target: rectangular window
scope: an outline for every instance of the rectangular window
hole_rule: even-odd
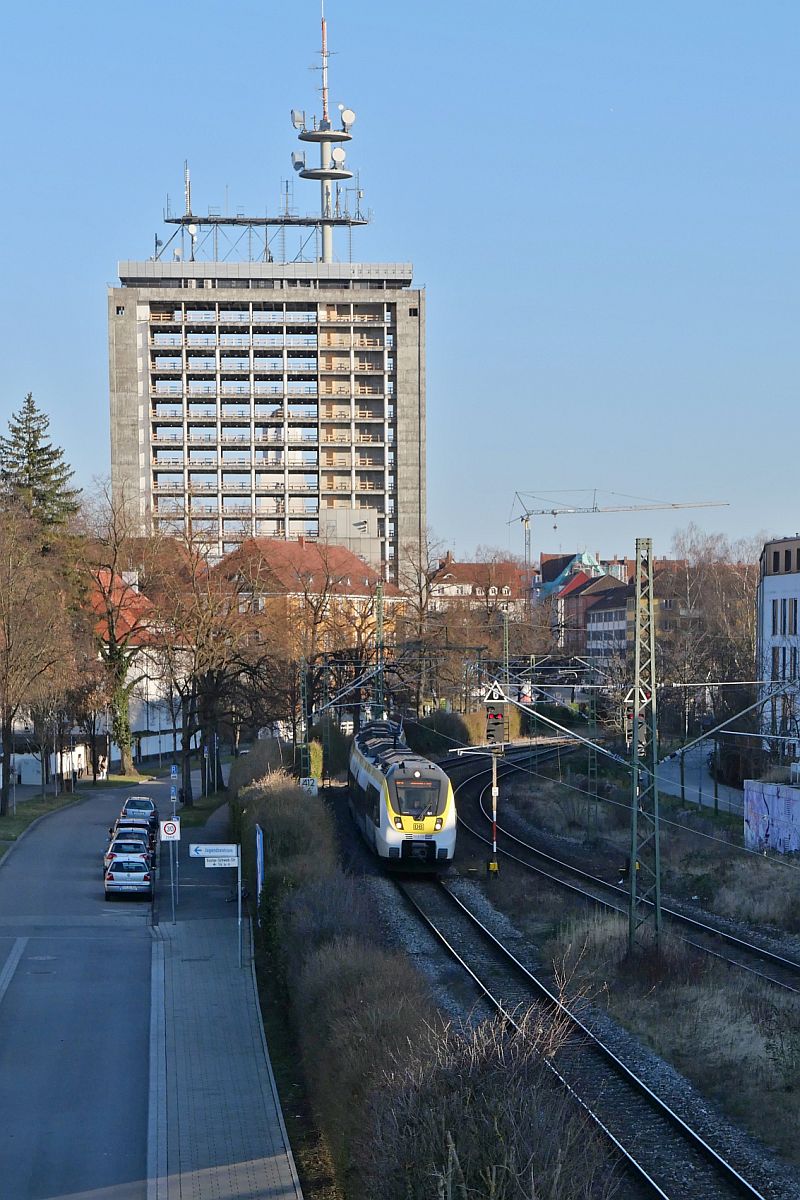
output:
[[[779,603],[777,599],[772,599],[772,627],[771,631],[773,636],[778,635],[778,625]]]
[[[787,573],[791,571],[791,559],[792,561],[791,549],[786,549],[784,553],[784,569]]]
[[[796,635],[798,631],[797,626],[797,618],[798,602],[797,598],[790,598],[789,603],[789,610],[788,633],[791,635]]]
[[[776,550],[777,551],[773,551],[772,560],[772,573],[778,574],[780,570],[780,552]]]
[[[785,635],[787,631],[787,601],[785,598],[781,600],[781,634]]]
[[[779,647],[772,647],[771,654],[771,681],[778,681],[780,677],[779,673],[780,665],[780,651]]]

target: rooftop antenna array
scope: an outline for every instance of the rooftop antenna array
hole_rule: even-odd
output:
[[[319,166],[307,166],[305,151],[293,152],[292,163],[301,178],[319,181],[321,194],[320,225],[322,243],[321,258],[322,263],[333,263],[333,222],[343,220],[339,203],[334,207],[332,184],[351,179],[354,174],[345,166],[346,154],[342,144],[353,140],[350,130],[356,119],[355,112],[342,104],[338,105],[341,127],[334,128],[330,119],[329,111],[327,26],[323,0],[321,8],[321,34],[322,114],[319,120],[314,115],[309,129],[304,111],[292,110],[291,119],[301,142],[318,144],[320,155]]]
[[[343,104],[338,104],[338,126],[331,121],[329,105],[327,24],[322,0],[321,5],[321,76],[322,116],[312,117],[309,125],[304,111],[292,109],[291,119],[299,141],[319,145],[319,165],[307,165],[305,149],[292,153],[292,165],[301,178],[320,181],[320,214],[303,216],[289,211],[288,200],[276,216],[248,216],[240,212],[233,216],[228,215],[227,201],[224,215],[210,209],[206,217],[192,211],[191,184],[188,162],[184,164],[184,188],[185,210],[181,215],[172,215],[168,198],[164,217],[165,223],[179,227],[164,243],[156,239],[154,259],[162,258],[176,238],[190,234],[192,262],[198,250],[201,257],[208,257],[207,245],[211,241],[214,261],[219,261],[219,236],[227,237],[231,248],[223,257],[235,252],[246,228],[249,246],[254,236],[263,244],[263,259],[270,260],[270,239],[280,230],[282,255],[285,262],[285,232],[287,227],[307,228],[312,231],[303,242],[297,258],[303,258],[303,247],[313,235],[320,244],[319,262],[333,263],[333,230],[337,227],[347,228],[351,238],[353,227],[369,224],[369,216],[361,213],[363,193],[359,185],[354,190],[355,206],[351,213],[346,190],[344,208],[341,203],[341,187],[343,182],[353,179],[353,172],[347,168],[344,144],[352,140],[350,130],[356,119],[355,112]]]

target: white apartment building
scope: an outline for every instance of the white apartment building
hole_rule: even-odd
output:
[[[760,558],[760,576],[757,595],[757,677],[765,682],[760,687],[760,697],[770,697],[761,710],[761,729],[764,734],[780,739],[782,754],[792,761],[800,758],[800,629],[798,623],[798,608],[800,604],[800,535],[765,543]],[[780,694],[769,696],[779,688]]]

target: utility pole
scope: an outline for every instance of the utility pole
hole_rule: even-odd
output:
[[[310,723],[308,677],[308,666],[304,656],[300,661],[300,697],[302,741],[300,745],[300,778],[308,778],[311,772],[310,753]]]
[[[509,641],[509,615],[507,611],[503,611],[503,677],[505,688],[508,689],[510,682],[510,664]]]
[[[597,828],[598,803],[598,767],[596,747],[592,744],[588,749],[587,772],[587,784],[588,832],[590,833]],[[591,739],[597,739],[597,689],[592,685],[589,695],[589,721],[591,729]]]
[[[637,539],[634,584],[635,674],[632,692],[633,716],[631,751],[631,771],[632,775],[629,877],[629,953],[633,952],[637,942],[637,935],[646,922],[651,922],[655,947],[659,950],[661,929],[659,824],[657,772],[658,755],[656,713],[655,623],[654,618],[652,542],[649,538]]]

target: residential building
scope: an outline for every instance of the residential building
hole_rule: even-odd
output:
[[[798,624],[798,607],[800,603],[800,535],[764,543],[760,558],[757,597],[757,678],[766,682],[760,684],[759,697],[767,701],[761,710],[761,729],[764,734],[781,740],[779,744],[780,757],[794,761],[800,758],[800,630]]]
[[[405,600],[395,585],[383,582],[379,573],[346,547],[302,538],[293,541],[264,538],[248,539],[215,566],[214,571],[235,583],[235,594],[256,613],[271,614],[286,633],[288,650],[297,657],[338,650],[372,654],[375,650],[379,620],[379,587],[381,597],[384,644],[393,643],[397,616]]]
[[[526,604],[526,574],[524,568],[512,561],[489,559],[477,562],[457,562],[449,550],[433,575],[430,587],[430,612],[436,612],[457,606],[487,613],[495,611],[507,612],[522,618]]]
[[[625,658],[628,646],[628,612],[629,586],[617,584],[599,596],[586,613],[586,654],[600,665],[607,665],[614,659]]]
[[[303,113],[292,112],[300,142],[320,146],[320,166],[305,166],[305,151],[292,156],[300,177],[321,183],[321,213],[300,218],[287,210],[264,218],[193,213],[188,168],[185,181],[185,213],[164,218],[175,229],[149,260],[120,262],[118,283],[108,293],[112,482],[115,495],[133,505],[143,529],[179,533],[207,541],[210,558],[219,559],[248,538],[318,539],[344,545],[371,563],[387,580],[397,581],[399,561],[421,543],[426,522],[425,397],[425,293],[414,285],[411,264],[334,262],[333,230],[366,224],[358,206],[350,213],[340,185],[353,177],[343,164],[354,113],[344,108],[339,129],[328,117],[327,52],[323,41],[323,116],[307,123]],[[286,236],[299,230],[305,239],[296,257],[286,252]],[[317,246],[316,262],[303,259],[303,246],[310,241]]]

